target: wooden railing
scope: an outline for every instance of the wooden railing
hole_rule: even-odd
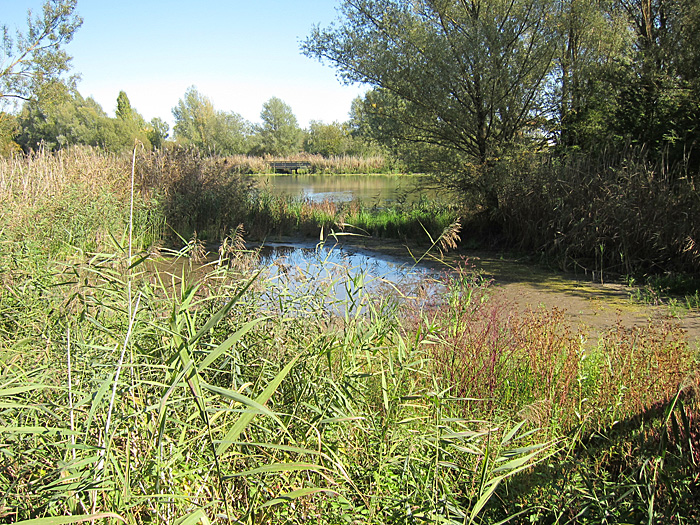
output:
[[[307,170],[311,167],[311,163],[307,161],[273,161],[269,163],[272,170],[276,173],[288,173],[290,174],[299,172],[299,170]]]

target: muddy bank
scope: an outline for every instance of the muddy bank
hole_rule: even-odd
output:
[[[493,281],[494,297],[521,309],[544,307],[562,309],[574,329],[580,327],[593,343],[599,334],[616,326],[618,322],[627,327],[640,326],[663,319],[671,319],[679,323],[686,332],[690,344],[700,349],[700,312],[680,308],[672,309],[664,305],[654,306],[640,303],[631,299],[634,289],[620,283],[607,283],[594,282],[591,275],[575,275],[546,269],[524,259],[481,251],[461,250],[445,254],[442,259],[425,253],[428,247],[424,245],[410,247],[403,243],[369,238],[342,239],[342,244],[348,244],[368,252],[378,252],[409,261],[413,259],[436,268],[450,268],[457,264],[471,265]]]

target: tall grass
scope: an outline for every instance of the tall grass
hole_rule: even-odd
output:
[[[572,154],[559,157],[551,155],[534,157],[524,156],[513,162],[501,203],[501,216],[509,242],[525,250],[542,252],[565,268],[597,274],[599,281],[605,273],[634,276],[672,272],[696,274],[700,268],[699,228],[700,206],[695,185],[693,166],[683,165],[670,166],[662,160],[650,161],[643,149],[629,146],[619,151],[602,151],[597,157]]]
[[[450,203],[431,202],[425,199],[412,203],[390,204],[384,207],[367,205],[357,200],[347,203],[329,201],[315,202],[293,197],[280,197],[261,191],[250,205],[248,217],[245,222],[252,237],[261,238],[277,235],[299,235],[306,237],[318,238],[321,232],[350,233],[358,235],[429,243],[430,237],[438,237],[442,231],[459,218],[458,208]]]
[[[76,250],[87,252],[111,251],[115,246],[124,246],[129,218],[131,158],[126,156],[119,156],[89,148],[78,147],[53,153],[42,150],[26,156],[0,157],[0,204],[3,210],[0,217],[5,239],[31,245],[28,250],[41,249],[53,253],[73,254]],[[137,238],[145,243],[140,249],[145,249],[159,241],[163,233],[165,217],[149,194],[139,193],[135,202],[134,211]]]
[[[71,183],[55,184],[55,196],[75,222],[53,221],[84,233],[52,250],[48,233],[37,228],[23,235],[30,214],[38,223],[57,209],[37,191],[33,199],[19,191],[3,193],[3,201],[22,205],[3,217],[0,231],[0,520],[43,524],[91,521],[105,523],[495,523],[510,516],[512,522],[537,523],[618,520],[690,523],[697,518],[698,412],[698,363],[679,328],[671,322],[633,329],[618,326],[593,347],[555,311],[519,312],[491,298],[490,285],[470,270],[445,273],[443,301],[428,301],[396,286],[384,294],[366,285],[372,277],[339,269],[325,278],[259,269],[255,254],[243,250],[240,227],[227,229],[218,260],[197,263],[201,244],[195,235],[179,251],[145,250],[133,258],[118,230],[129,231],[129,167],[110,174],[116,190],[105,195],[111,214],[87,206],[103,189],[88,182],[71,186],[84,200],[69,199]],[[142,205],[146,217],[160,206],[164,184],[146,181],[198,180],[211,172],[195,159],[162,170],[136,169],[135,212]],[[431,248],[449,248],[458,230],[450,226],[431,236]],[[137,215],[132,246],[148,248],[152,234]],[[333,290],[346,286],[347,298],[341,305]],[[27,189],[55,183],[27,180]],[[15,189],[21,168],[11,168]]]
[[[398,302],[357,289],[341,318],[327,315],[329,282],[309,292],[294,292],[291,283],[277,277],[271,280],[251,268],[242,274],[218,263],[198,278],[185,249],[174,266],[153,270],[147,260],[128,271],[118,255],[74,264],[42,286],[34,280],[1,293],[3,313],[17,312],[19,322],[3,326],[2,367],[3,458],[1,508],[10,521],[49,516],[118,516],[129,523],[199,521],[359,523],[466,522],[517,511],[520,496],[537,499],[539,508],[525,507],[528,516],[541,513],[549,485],[560,473],[547,473],[553,464],[566,465],[570,454],[585,454],[576,436],[618,435],[619,423],[674,398],[679,386],[693,389],[694,366],[679,335],[672,327],[635,333],[619,328],[595,350],[584,355],[557,313],[514,314],[491,302],[488,285],[471,277],[449,282],[452,300],[421,313],[418,301]],[[664,494],[665,480],[657,480],[656,508],[663,513],[672,508],[671,499],[690,489],[691,469],[674,495]],[[670,442],[694,454],[697,439],[683,433],[693,425],[679,423],[678,437]],[[698,417],[691,398],[686,406],[673,412],[678,420]],[[587,477],[597,484],[594,465],[572,489],[583,491]],[[662,415],[639,421],[637,428],[657,428]],[[653,377],[658,389],[647,393],[646,385]],[[584,508],[586,497],[567,504]],[[655,362],[650,355],[669,357]]]
[[[324,157],[320,155],[304,154],[297,154],[284,157],[274,157],[270,156],[256,157],[240,155],[226,157],[225,161],[238,173],[245,174],[267,174],[274,173],[271,163],[277,161],[304,162],[310,164],[306,172],[314,174],[368,174],[389,173],[394,171],[394,167],[390,161],[383,156],[361,157],[348,155],[332,157]]]
[[[523,467],[506,461],[516,456],[534,460],[552,445],[521,446],[521,426],[472,429],[470,420],[453,416],[451,396],[432,390],[424,343],[401,334],[395,302],[383,305],[359,288],[343,319],[329,319],[322,306],[328,295],[320,290],[302,316],[284,307],[284,301],[296,301],[283,281],[266,281],[264,276],[234,277],[223,263],[194,283],[187,280],[188,262],[172,273],[125,267],[118,256],[74,264],[41,294],[33,287],[21,290],[22,305],[45,311],[40,333],[28,326],[22,339],[3,347],[3,416],[5,432],[2,513],[11,520],[67,515],[92,517],[117,516],[129,522],[168,522],[195,516],[213,521],[259,522],[360,519],[368,523],[416,518],[431,521],[443,516],[461,520],[477,516],[501,481]],[[260,300],[271,293],[277,301]]]

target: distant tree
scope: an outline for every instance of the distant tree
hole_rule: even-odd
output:
[[[0,27],[2,34],[2,48],[0,52],[0,112],[11,107],[15,110],[20,102],[41,99],[48,100],[62,97],[68,86],[74,86],[75,77],[65,78],[64,74],[70,69],[70,58],[61,47],[70,41],[83,21],[74,13],[76,0],[49,0],[44,3],[41,16],[33,16],[32,10],[28,11],[28,26],[25,32],[19,31],[13,37],[6,24]],[[0,142],[3,150],[17,146],[14,137],[19,131],[15,119],[3,118],[3,123],[0,127]],[[14,125],[9,125],[11,119]]]
[[[120,91],[117,98],[116,119],[114,123],[117,140],[121,144],[115,147],[119,150],[132,148],[136,140],[149,148],[151,147],[147,125],[144,118],[133,108],[127,95],[124,91]]]
[[[146,129],[147,136],[151,144],[154,149],[160,149],[163,145],[164,141],[169,137],[169,124],[156,116],[150,122]]]
[[[71,41],[75,32],[82,25],[82,20],[75,12],[77,0],[47,0],[43,5],[41,14],[35,17],[30,9],[28,15],[28,26],[26,32],[18,31],[13,39],[7,26],[2,25],[2,58],[0,64],[0,100],[14,99],[24,101],[50,96],[56,84],[71,84],[74,79],[65,79],[63,75],[70,69],[70,58],[61,47]]]
[[[215,117],[215,110],[210,100],[199,93],[195,87],[191,86],[185,93],[184,98],[179,100],[177,105],[172,111],[175,121],[174,131],[176,140],[186,144],[191,144],[201,149],[209,147],[213,147],[213,142],[210,137],[210,130],[213,124]]]
[[[250,138],[252,134],[252,126],[240,115],[234,112],[229,112],[217,111],[212,133],[213,139],[218,153],[228,155],[243,154],[247,153],[250,148]]]
[[[127,121],[119,117],[110,118],[99,104],[92,98],[84,99],[76,90],[65,94],[62,98],[49,101],[32,100],[25,103],[18,117],[19,131],[15,141],[27,152],[40,146],[52,150],[78,144],[97,146],[116,152],[132,148],[136,140],[151,148],[143,119],[134,109]]]
[[[336,122],[328,124],[318,121],[311,121],[308,130],[304,133],[303,150],[308,153],[321,155],[325,157],[340,156],[348,153],[352,145],[352,139],[348,127]]]
[[[301,150],[302,132],[290,106],[277,97],[273,97],[264,103],[260,116],[263,124],[258,128],[260,143],[261,153],[277,156],[283,156],[297,153]]]
[[[204,153],[228,155],[245,153],[248,147],[249,125],[241,116],[235,113],[229,113],[216,111],[211,100],[199,93],[193,85],[186,92],[184,97],[172,111],[175,119],[174,131],[176,140],[181,143],[194,146]]]
[[[346,124],[350,136],[352,140],[348,153],[352,155],[363,156],[374,156],[379,155],[384,156],[391,155],[389,150],[383,142],[376,138],[372,124],[372,118],[370,113],[366,107],[366,100],[369,96],[369,91],[364,98],[359,96],[352,100],[349,115],[349,119]]]
[[[57,149],[76,144],[82,144],[114,148],[117,141],[115,127],[112,121],[97,102],[90,98],[85,99],[77,92],[68,93],[59,100],[49,101],[37,101],[33,100],[25,103],[18,118],[20,130],[16,140],[26,152],[41,146],[50,149]]]
[[[130,101],[127,95],[124,91],[120,91],[118,95],[117,100],[116,116],[122,120],[128,121],[133,118],[133,109],[131,105]]]

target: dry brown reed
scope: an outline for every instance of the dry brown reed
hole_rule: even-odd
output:
[[[390,169],[387,160],[382,156],[360,157],[347,155],[330,157],[301,153],[284,157],[235,155],[226,157],[224,161],[237,173],[244,174],[267,174],[275,172],[271,166],[271,162],[304,162],[309,163],[308,173],[319,174],[355,174],[384,173]]]
[[[662,160],[651,161],[643,149],[630,146],[619,151],[602,151],[599,156],[570,154],[560,157],[552,155],[524,156],[513,163],[501,200],[500,212],[506,239],[520,250],[545,252],[564,268],[594,272],[599,277],[603,273],[632,275],[645,272],[683,271],[693,273],[700,271],[700,203],[690,167],[681,165],[669,166]]]
[[[243,221],[248,211],[249,198],[254,188],[254,182],[241,175],[233,164],[226,159],[214,157],[204,157],[195,150],[183,148],[175,148],[168,150],[153,152],[142,152],[137,161],[137,177],[139,190],[144,194],[155,196],[159,202],[163,213],[172,231],[187,238],[196,230],[202,238],[210,240],[219,240],[230,230]]]
[[[460,219],[457,219],[444,229],[438,240],[438,246],[441,254],[448,251],[457,249],[458,243],[461,239],[459,233],[462,227]]]
[[[22,206],[35,205],[46,199],[51,199],[61,194],[70,186],[78,186],[90,195],[96,195],[103,191],[110,191],[122,197],[129,195],[129,158],[89,147],[78,146],[54,152],[50,152],[42,149],[26,154],[17,154],[6,157],[0,157],[0,201],[11,200]]]
[[[245,238],[246,233],[244,229],[243,224],[239,224],[236,228],[231,230],[223,239],[218,250],[219,254],[218,266],[225,266],[234,270],[241,271],[250,270],[256,266],[259,261],[259,250],[247,250]]]

